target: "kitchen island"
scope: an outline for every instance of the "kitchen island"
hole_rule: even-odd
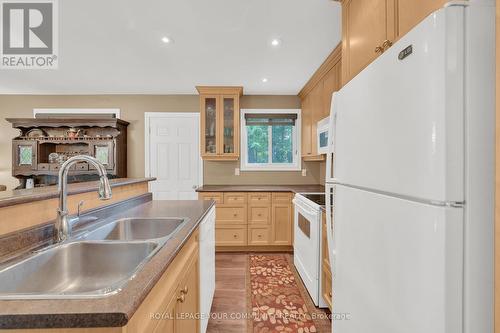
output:
[[[133,277],[115,293],[98,297],[29,299],[0,299],[0,329],[21,329],[25,331],[42,332],[167,332],[166,326],[174,325],[180,333],[187,330],[194,332],[198,331],[199,321],[195,319],[187,320],[175,320],[175,311],[197,314],[199,310],[199,225],[205,219],[215,204],[211,201],[152,201],[151,193],[143,193],[101,208],[97,208],[85,213],[83,217],[95,217],[109,221],[119,221],[125,219],[183,218],[185,222],[176,229],[156,253],[136,271]],[[20,238],[31,234],[41,226],[8,234],[0,237],[0,248],[5,248],[12,244],[12,237]],[[20,257],[33,255],[23,249],[18,249]],[[9,252],[11,258],[8,265],[18,260]],[[51,221],[42,226],[50,231]],[[170,311],[172,316],[160,315]],[[92,186],[87,184],[87,189],[96,190]],[[6,264],[0,266],[0,273]],[[79,184],[79,189],[86,186]],[[89,227],[83,223],[82,228]],[[78,191],[75,186],[72,191]],[[45,235],[51,234],[45,230]],[[77,227],[74,234],[78,234]],[[40,279],[47,278],[40,275]],[[2,219],[0,224],[5,223]]]

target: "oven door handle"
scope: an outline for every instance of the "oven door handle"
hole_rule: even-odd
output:
[[[295,205],[301,210],[302,210],[309,215],[316,215],[317,213],[318,212],[312,211],[308,209],[302,205],[295,199],[293,199],[292,202]]]

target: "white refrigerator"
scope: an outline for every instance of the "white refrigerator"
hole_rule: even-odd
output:
[[[474,2],[461,1],[452,3],[432,14],[396,43],[333,96],[330,118],[326,181],[328,241],[332,270],[333,318],[333,333],[493,333],[494,155],[494,104],[495,72],[494,5],[492,1]]]

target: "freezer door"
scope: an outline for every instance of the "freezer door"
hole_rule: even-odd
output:
[[[428,17],[346,85],[335,95],[331,118],[334,151],[333,167],[335,180],[340,183],[418,198],[440,201],[464,201],[464,91],[463,87],[464,57],[464,10],[462,6],[452,6],[438,11]]]
[[[335,236],[333,244],[334,260],[332,264],[333,278],[333,333],[358,333],[362,332],[379,333],[453,333],[462,332],[462,261],[463,209],[429,205],[342,186],[335,185],[333,215]]]

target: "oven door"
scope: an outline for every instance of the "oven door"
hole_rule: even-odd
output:
[[[320,246],[319,230],[320,224],[320,212],[294,198],[295,209],[294,224],[294,264],[306,287],[315,305],[318,305],[319,299],[319,266]]]

